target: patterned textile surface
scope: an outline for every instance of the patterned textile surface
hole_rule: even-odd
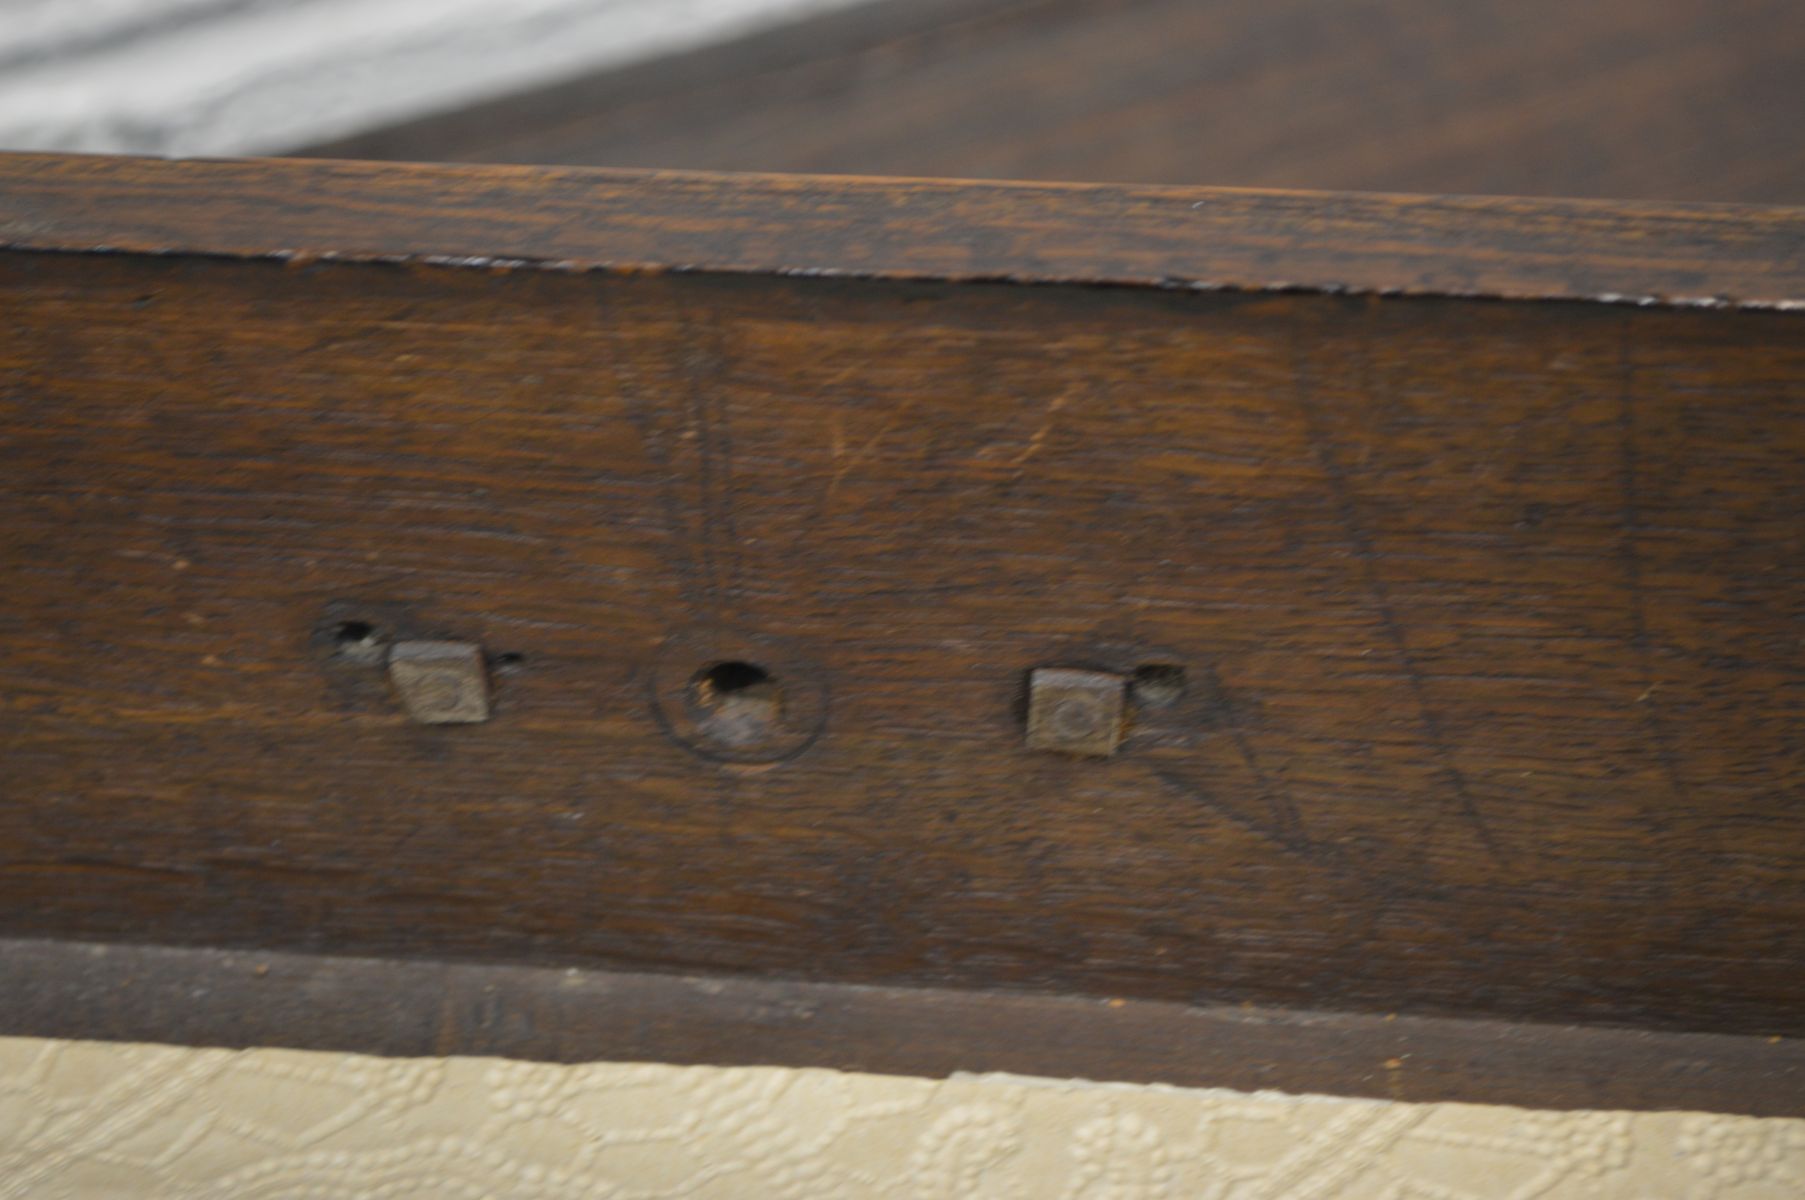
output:
[[[1805,1196],[1805,1122],[1680,1113],[1547,1113],[1488,1106],[1399,1103],[983,1076],[940,1081],[811,1070],[701,1068],[638,1064],[551,1065],[478,1058],[403,1060],[280,1050],[233,1051],[0,1038],[0,1197],[433,1198],[521,1197],[992,1198],[1114,1200],[1154,1197],[1414,1200],[1675,1197],[1794,1200]]]

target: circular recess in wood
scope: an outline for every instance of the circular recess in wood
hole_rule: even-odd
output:
[[[660,646],[652,675],[652,702],[658,722],[676,741],[703,758],[726,763],[769,764],[783,762],[803,752],[817,739],[825,724],[829,696],[824,675],[817,663],[785,642],[741,631],[710,629],[682,632]]]

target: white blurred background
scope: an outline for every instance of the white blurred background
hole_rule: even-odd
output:
[[[742,35],[825,10],[852,7],[860,0],[0,0],[0,148],[191,155],[274,154],[627,63]]]

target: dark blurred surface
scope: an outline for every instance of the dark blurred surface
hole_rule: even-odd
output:
[[[1805,203],[1805,2],[1791,0],[892,0],[720,46],[608,73],[310,150],[328,156],[800,172],[1189,183],[1212,185]]]

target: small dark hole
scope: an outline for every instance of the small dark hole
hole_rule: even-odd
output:
[[[731,747],[753,747],[766,742],[778,728],[781,719],[782,698],[777,684],[766,668],[740,661],[727,661],[704,668],[692,680],[690,703],[700,729],[712,742]]]
[[[373,638],[375,630],[370,623],[359,621],[347,621],[338,625],[334,632],[335,641],[342,646],[349,646],[368,642]]]
[[[369,622],[354,620],[342,622],[332,627],[330,634],[334,647],[334,655],[340,662],[362,666],[379,664],[386,652],[386,646],[380,641],[375,626]]]
[[[1130,691],[1136,704],[1144,708],[1162,708],[1174,704],[1184,695],[1186,683],[1184,667],[1170,664],[1149,664],[1136,669],[1131,680]]]
[[[698,681],[705,691],[716,697],[725,698],[770,682],[769,673],[763,668],[754,664],[737,661],[730,661],[717,664],[706,669]]]
[[[525,656],[517,652],[504,652],[495,656],[493,662],[496,667],[504,668],[521,666],[525,661]]]

